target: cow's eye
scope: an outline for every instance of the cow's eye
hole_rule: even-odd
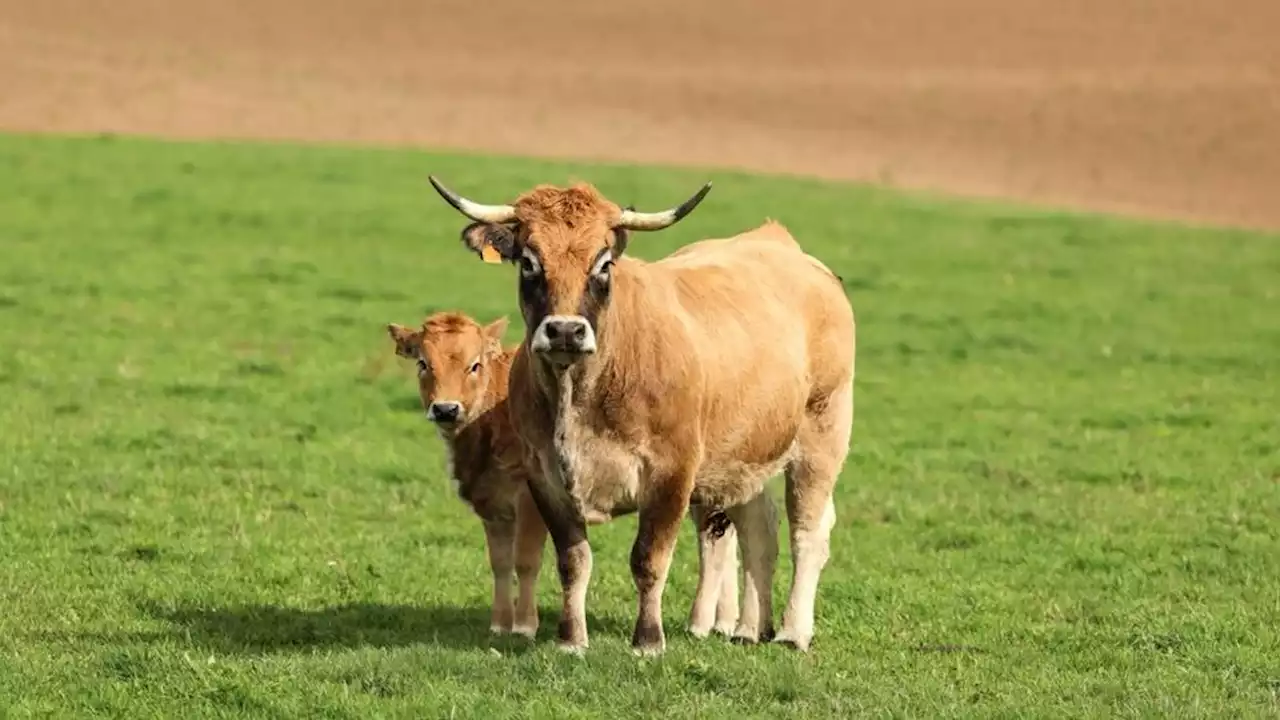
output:
[[[473,363],[469,369],[470,374],[475,374],[479,372],[481,368],[481,363],[477,361]]]
[[[417,370],[420,377],[426,375],[429,369],[427,364],[424,359],[419,358],[417,361]]]
[[[541,272],[541,265],[534,253],[526,249],[522,255],[520,261],[520,266],[521,274],[526,277],[531,277],[536,275]]]
[[[614,264],[612,254],[609,250],[604,250],[596,261],[592,270],[592,276],[599,281],[608,283],[611,270]]]

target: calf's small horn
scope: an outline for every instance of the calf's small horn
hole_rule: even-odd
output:
[[[624,210],[614,227],[638,231],[652,231],[664,229],[674,224],[690,213],[703,199],[711,189],[713,183],[707,182],[698,192],[679,206],[660,212],[647,213],[630,210]]]
[[[429,176],[430,183],[446,202],[466,217],[478,222],[495,223],[509,222],[515,218],[515,208],[509,205],[485,205],[471,201],[455,193],[446,187],[433,176]]]

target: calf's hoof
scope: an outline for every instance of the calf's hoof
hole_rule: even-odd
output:
[[[510,632],[515,635],[523,637],[532,640],[536,637],[537,629],[537,625],[517,624],[511,628]]]

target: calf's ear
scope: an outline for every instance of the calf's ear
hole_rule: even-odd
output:
[[[483,334],[486,340],[485,344],[486,350],[489,354],[499,354],[502,350],[502,340],[509,323],[508,317],[501,317],[491,323],[483,328]]]
[[[479,256],[484,262],[496,264],[504,261],[513,262],[518,258],[517,240],[517,225],[513,223],[493,223],[475,222],[463,229],[461,236],[464,245]]]
[[[418,357],[419,347],[422,339],[421,332],[395,323],[389,323],[387,327],[388,333],[393,341],[395,353],[403,357],[414,358]]]

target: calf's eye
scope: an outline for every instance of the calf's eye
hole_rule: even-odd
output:
[[[481,363],[476,362],[471,365],[469,371],[471,374],[475,374],[479,372],[481,368]]]

